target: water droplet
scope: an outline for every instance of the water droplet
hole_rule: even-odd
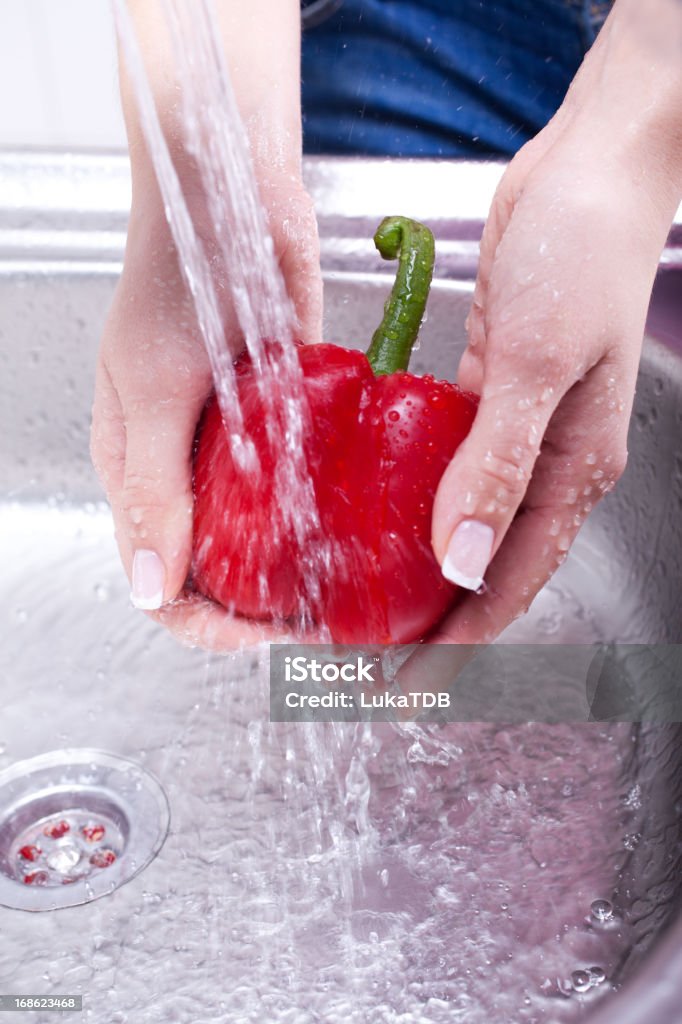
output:
[[[400,420],[400,413],[396,410],[393,409],[388,412],[388,419],[393,422],[396,422]]]
[[[641,802],[641,788],[640,784],[635,784],[628,792],[624,800],[625,806],[632,809],[640,809],[642,805]]]
[[[600,923],[605,923],[613,920],[614,913],[612,904],[609,900],[601,899],[596,899],[591,904],[590,910],[593,918]]]
[[[626,850],[631,851],[635,849],[639,842],[641,838],[641,833],[635,833],[624,836],[623,844]]]
[[[583,993],[589,990],[592,984],[591,975],[585,970],[574,970],[571,975],[571,984],[574,990],[579,993]]]

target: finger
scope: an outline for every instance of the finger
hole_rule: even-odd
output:
[[[265,643],[320,643],[320,637],[313,634],[301,636],[290,633],[286,628],[253,621],[234,615],[218,605],[196,594],[185,593],[157,611],[149,612],[150,617],[164,626],[184,646],[201,648],[219,653],[225,653]]]
[[[90,452],[94,468],[107,496],[121,487],[124,473],[126,439],[123,412],[119,398],[108,371],[101,359],[97,365],[90,437]]]
[[[288,292],[294,307],[298,324],[298,332],[302,341],[312,344],[322,342],[322,325],[323,307],[322,280],[320,266],[319,244],[317,238],[317,230],[315,224],[314,235],[309,235],[302,241],[288,237],[280,264],[286,283]],[[302,229],[310,231],[309,225]]]
[[[458,376],[458,383],[467,390],[480,391],[482,379],[482,352],[486,339],[486,308],[490,282],[499,245],[510,223],[515,207],[529,174],[551,146],[558,133],[558,124],[550,122],[542,132],[519,150],[507,168],[495,192],[482,234],[479,249],[479,261],[471,308],[466,323],[468,347],[462,359]]]
[[[512,622],[526,612],[536,595],[566,558],[569,549],[584,520],[598,501],[614,487],[624,468],[632,381],[628,373],[622,374],[622,395],[613,389],[614,370],[604,361],[567,394],[552,420],[521,511],[514,521],[486,576],[486,591],[483,595],[467,597],[440,626],[432,642],[465,644],[490,642]]]
[[[501,354],[484,384],[481,402],[471,430],[442,477],[435,499],[433,521],[433,548],[446,578],[465,589],[476,590],[481,587],[487,566],[501,543],[524,497],[549,420],[568,383],[554,389],[542,387],[536,367],[516,365]],[[526,392],[521,392],[515,380],[530,382]]]
[[[480,394],[483,388],[485,365],[483,357],[484,348],[481,344],[475,347],[470,344],[462,355],[457,374],[457,383],[463,390]]]
[[[319,239],[316,215],[311,197],[304,190],[297,190],[282,197],[281,189],[266,189],[264,193],[270,212],[270,223],[275,247],[288,292],[296,314],[300,339],[307,343],[319,343],[322,339],[322,324],[323,302]]]
[[[448,691],[459,675],[475,656],[480,649],[479,645],[458,644],[454,645],[443,635],[442,640],[436,632],[429,637],[429,644],[415,645],[414,651],[397,671],[396,680],[402,694],[406,696],[426,692],[434,694]],[[397,717],[404,721],[418,717],[419,707],[398,710]]]
[[[193,394],[164,400],[143,398],[129,402],[125,409],[126,446],[124,475],[120,487],[113,489],[109,495],[122,559],[131,580],[133,604],[146,610],[158,608],[179,593],[187,577],[191,560],[193,503],[191,458],[195,430],[207,395],[198,390]]]
[[[511,218],[514,204],[514,190],[512,182],[510,166],[496,190],[483,231],[480,243],[478,267],[471,308],[466,323],[469,350],[479,349],[484,346],[486,338],[486,320],[485,313],[488,291],[497,249]],[[469,383],[462,383],[463,387],[469,388]]]

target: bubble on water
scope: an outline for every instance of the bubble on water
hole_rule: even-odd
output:
[[[597,454],[592,452],[587,454],[585,458],[585,462],[589,465],[594,465],[597,461]]]
[[[642,793],[641,789],[641,785],[638,783],[631,787],[624,799],[625,806],[633,810],[640,809],[642,805],[641,797]]]
[[[603,899],[596,899],[591,904],[590,910],[592,918],[596,921],[603,924],[612,921],[614,917],[614,909],[612,904],[609,900]]]
[[[574,990],[579,993],[583,993],[589,990],[592,985],[591,977],[588,971],[580,969],[572,972],[571,977],[571,985]]]
[[[393,409],[388,412],[388,419],[393,422],[396,422],[400,420],[400,413],[396,410]]]
[[[641,833],[633,833],[625,836],[623,842],[625,849],[629,851],[633,851],[641,840]]]
[[[602,984],[606,979],[606,974],[603,968],[599,966],[591,966],[588,970],[592,984],[596,986]]]

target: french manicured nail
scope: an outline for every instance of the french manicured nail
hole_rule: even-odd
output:
[[[163,602],[163,594],[166,576],[164,564],[156,552],[152,550],[140,549],[134,553],[132,572],[132,586],[131,599],[134,606],[139,609],[146,610],[152,610],[160,608]]]
[[[483,583],[483,578],[491,557],[494,540],[494,532],[491,527],[475,520],[463,520],[452,535],[442,567],[442,573],[451,582],[461,587],[474,591],[479,590]]]

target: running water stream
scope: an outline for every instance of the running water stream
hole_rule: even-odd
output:
[[[209,0],[164,0],[159,9],[164,13],[182,97],[182,121],[186,150],[196,163],[213,231],[212,243],[225,276],[237,322],[256,373],[266,413],[266,429],[272,450],[281,453],[274,470],[280,520],[271,522],[272,542],[276,546],[280,531],[294,536],[304,579],[298,618],[300,628],[322,625],[321,640],[325,637],[320,601],[320,583],[326,562],[325,545],[319,540],[319,516],[302,444],[308,413],[294,341],[295,317],[278,264],[252,167],[248,139],[237,108],[219,36],[215,13]],[[216,391],[235,463],[244,473],[259,473],[255,447],[246,434],[235,382],[235,375],[213,269],[216,261],[210,259],[197,233],[165,138],[125,0],[114,0],[116,25],[127,68],[136,96],[145,140],[154,167],[182,272],[194,303],[197,320],[210,362]],[[244,543],[265,543],[261,538],[244,539]]]

